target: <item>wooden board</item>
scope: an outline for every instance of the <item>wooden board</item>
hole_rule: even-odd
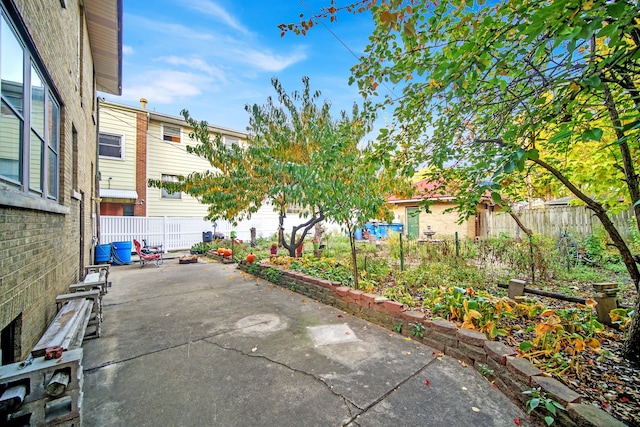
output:
[[[66,302],[58,313],[41,338],[31,352],[34,358],[44,356],[46,348],[56,346],[60,346],[66,350],[73,347],[77,341],[78,334],[83,335],[93,307],[93,301],[86,299],[74,299]]]

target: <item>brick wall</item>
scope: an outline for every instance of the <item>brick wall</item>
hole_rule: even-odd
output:
[[[148,121],[147,114],[143,113],[136,113],[136,189],[138,196],[138,204],[135,205],[134,210],[134,216],[146,216],[147,196],[147,137]],[[145,203],[140,203],[141,200],[145,200]]]
[[[60,164],[58,214],[39,209],[17,208],[0,203],[0,330],[22,313],[22,324],[17,359],[25,358],[55,314],[55,296],[65,291],[69,285],[79,279],[80,254],[83,253],[83,264],[91,264],[93,198],[95,191],[94,181],[96,158],[96,122],[93,62],[86,27],[81,17],[79,1],[67,0],[65,9],[58,0],[14,0],[14,4],[36,49],[34,53],[39,56],[61,101],[61,133],[59,154]],[[74,160],[72,130],[75,126],[78,134],[78,153]],[[79,34],[83,35],[81,44],[82,66],[78,67],[77,55]],[[80,226],[82,220],[84,229],[83,252],[80,251]],[[72,173],[76,168],[78,177],[77,188],[72,188]],[[80,204],[84,206],[84,215],[80,216]]]

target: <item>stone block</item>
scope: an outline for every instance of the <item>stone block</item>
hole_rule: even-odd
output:
[[[442,343],[448,347],[457,348],[458,344],[458,340],[454,336],[438,332],[428,328],[424,329],[424,336],[434,340]]]
[[[458,328],[454,322],[443,320],[433,320],[425,322],[427,327],[433,331],[443,334],[450,335],[454,337],[456,336]]]
[[[413,323],[417,322],[422,324],[425,318],[425,314],[424,313],[412,310],[407,310],[402,312],[401,313],[401,317],[409,322]]]
[[[331,289],[332,287],[331,281],[327,280],[320,280],[317,284],[323,288],[327,289]]]
[[[462,328],[457,330],[457,334],[456,335],[458,340],[472,346],[480,347],[484,347],[484,344],[487,339],[485,334],[481,332],[474,330]]]
[[[404,309],[403,305],[398,302],[390,300],[383,300],[379,304],[376,297],[376,304],[381,305],[382,310],[387,313],[393,316],[400,316]]]
[[[361,300],[362,296],[365,293],[361,291],[354,289],[350,289],[349,292],[349,294],[354,301],[358,301]]]
[[[518,297],[524,295],[524,290],[526,283],[525,281],[516,279],[512,279],[509,281],[508,290],[508,297],[515,300],[517,296]]]
[[[528,395],[522,393],[530,388],[528,386],[517,380],[511,375],[508,375],[504,377],[495,377],[494,382],[495,386],[506,396],[512,401],[521,405],[524,405],[528,399]]]
[[[538,387],[538,386],[548,394],[552,395],[552,398],[566,407],[570,403],[579,403],[580,399],[580,395],[563,384],[556,379],[544,376],[532,376],[533,387]]]
[[[514,357],[518,354],[515,350],[500,342],[487,340],[484,344],[484,348],[486,353],[488,357],[496,361],[502,365],[506,365],[506,357],[509,356]]]
[[[478,347],[474,345],[471,345],[461,341],[458,341],[458,348],[464,355],[473,360],[485,364],[487,361],[487,356],[485,352],[483,347]]]
[[[350,288],[345,286],[340,286],[335,289],[336,294],[341,297],[344,297],[348,295],[350,290]]]
[[[507,369],[505,365],[502,365],[497,361],[490,357],[487,357],[487,361],[486,365],[488,369],[492,370],[494,372],[494,376],[503,377],[506,375],[511,375]]]
[[[522,381],[529,386],[533,386],[532,377],[542,375],[542,371],[534,366],[526,359],[514,357],[506,356],[506,363],[507,369],[518,377]]]
[[[423,343],[428,346],[434,349],[439,351],[444,352],[445,350],[446,345],[443,343],[439,341],[425,336],[422,340]]]
[[[375,304],[375,298],[378,297],[374,294],[367,293],[363,293],[362,298],[362,300],[368,304],[370,306]]]
[[[606,412],[590,404],[571,403],[567,405],[567,411],[572,420],[575,422],[578,427],[606,426],[609,427],[624,427],[624,424]]]
[[[349,312],[354,314],[359,315],[362,309],[362,307],[358,304],[355,302],[348,302],[347,307],[347,308]]]
[[[457,348],[453,347],[445,346],[444,354],[445,352],[445,354],[454,358],[469,365],[473,366],[474,361]]]

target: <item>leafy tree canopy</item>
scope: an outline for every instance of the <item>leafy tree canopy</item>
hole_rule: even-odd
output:
[[[212,170],[194,172],[174,183],[149,180],[150,185],[166,188],[169,191],[183,191],[195,197],[208,206],[208,220],[223,219],[235,221],[250,217],[265,203],[270,203],[279,214],[281,227],[288,207],[296,206],[307,219],[303,224],[293,227],[289,241],[285,241],[281,228],[280,242],[293,256],[296,248],[315,224],[325,219],[331,219],[343,224],[360,224],[372,218],[382,218],[389,215],[385,197],[393,191],[390,183],[403,182],[379,167],[379,162],[365,162],[365,152],[371,148],[359,148],[362,139],[370,129],[373,117],[364,113],[354,104],[351,117],[342,111],[338,120],[332,118],[329,101],[320,102],[320,92],[311,91],[308,78],[303,78],[304,89],[288,94],[276,78],[271,80],[277,94],[276,98],[269,97],[264,105],[253,105],[245,107],[250,116],[250,133],[245,144],[227,146],[218,134],[213,138],[206,122],[193,120],[187,111],[182,112],[193,131],[189,136],[199,141],[199,145],[187,147],[188,151],[206,159],[214,166]]]

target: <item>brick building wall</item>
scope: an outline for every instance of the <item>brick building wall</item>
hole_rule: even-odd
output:
[[[55,296],[65,292],[69,285],[80,278],[80,266],[90,264],[91,256],[92,216],[94,209],[96,158],[96,126],[97,120],[93,63],[87,29],[80,2],[76,0],[67,0],[64,8],[59,0],[2,0],[3,6],[19,15],[16,25],[23,27],[35,47],[30,49],[31,53],[39,58],[60,103],[60,130],[58,202],[31,200],[25,195],[13,195],[6,191],[0,194],[0,330],[16,319],[22,319],[17,338],[15,359],[23,359],[35,344],[55,314]]]
[[[144,200],[144,203],[139,203],[134,206],[134,216],[146,216],[147,196],[147,140],[148,118],[147,114],[140,112],[136,113],[136,189],[138,196],[138,200]]]

